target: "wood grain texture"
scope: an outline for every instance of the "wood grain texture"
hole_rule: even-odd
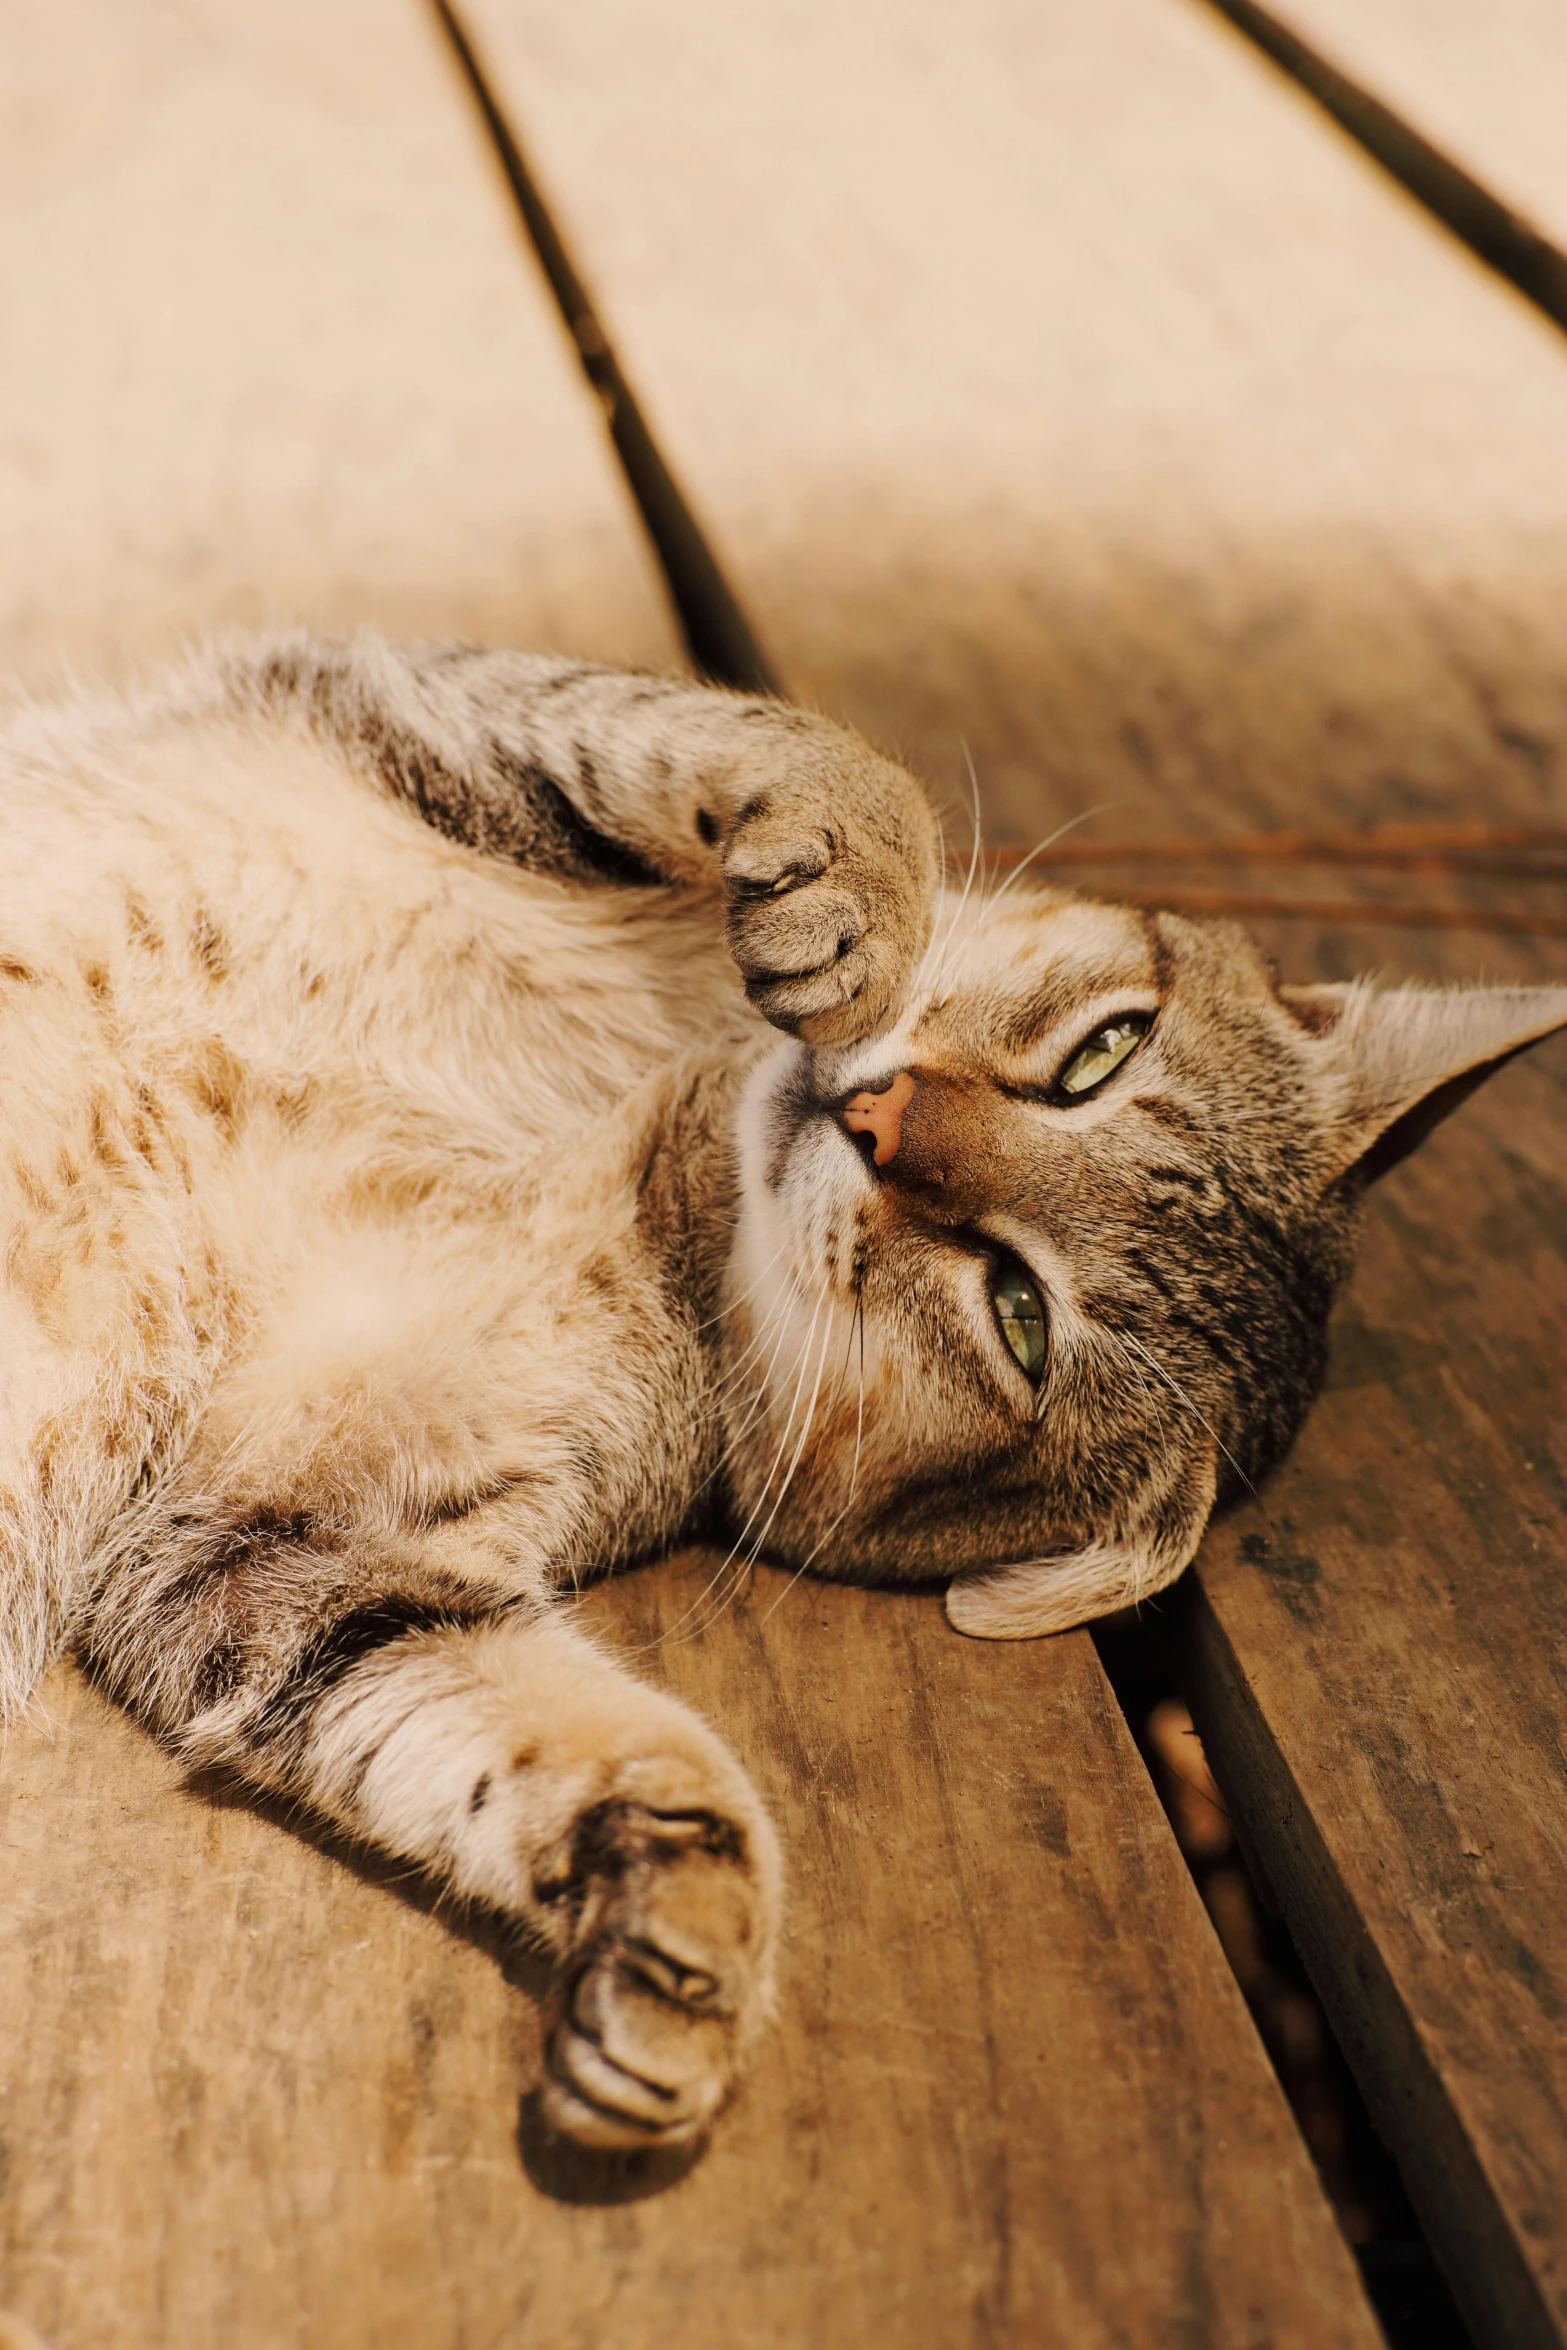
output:
[[[997,833],[1024,838],[1108,800],[1114,832],[1464,816],[1560,822],[1567,808],[1567,363],[1556,335],[1439,231],[1213,15],[1139,0],[1097,6],[811,5],[695,23],[675,0],[564,18],[530,0],[479,0],[479,14],[588,264],[628,339],[677,460],[688,450],[754,607],[794,681],[911,753],[961,800],[966,742]],[[1555,1982],[1563,1967],[1558,1578],[1562,1559],[1561,1043],[1510,1073],[1376,1203],[1366,1266],[1341,1335],[1341,1379],[1267,1508],[1306,1526],[1272,1576],[1239,1557],[1248,1519],[1218,1532],[1203,1583],[1235,1668],[1208,1679],[1221,1755],[1232,1732],[1242,1813],[1255,1772],[1281,1885],[1466,2306],[1488,2343],[1557,2339],[1564,2186]],[[1279,922],[1265,937],[1295,975],[1562,976],[1559,948]],[[1483,1866],[1482,1815],[1505,1848],[1473,1932],[1451,1907]],[[1461,1824],[1430,1823],[1450,1787]]]
[[[1507,1073],[1386,1185],[1372,1212],[1360,1269],[1339,1326],[1333,1378],[1292,1460],[1263,1496],[1209,1536],[1192,1617],[1199,1722],[1237,1815],[1270,1878],[1481,2343],[1511,2350],[1567,2341],[1567,1383],[1567,1054],[1559,1040]]]
[[[468,1939],[262,1818],[182,1792],[149,1745],[69,1672],[49,1685],[56,1729],[18,1739],[0,1784],[6,1903],[0,1922],[0,2013],[27,2024],[6,2034],[0,2128],[7,2150],[0,2294],[58,2350],[470,2350],[524,2340],[558,2350],[694,2345],[1105,2345],[1372,2350],[1377,2338],[1349,2261],[1086,1636],[996,1649],[954,1639],[935,1600],[829,1591],[770,1574],[694,1640],[711,1558],[639,1573],[591,1596],[590,1619],[733,1733],[784,1826],[794,1890],[779,2027],[705,2160],[658,2194],[631,2169],[581,2170],[540,2149],[526,2102],[538,2055],[533,2006]]]
[[[967,817],[967,743],[997,835],[1021,839],[1108,802],[1117,834],[1197,804],[1217,823],[1530,814],[1547,798],[1566,736],[1567,378],[1560,337],[1442,235],[1221,20],[1187,0],[876,0],[693,12],[683,0],[611,0],[570,12],[540,0],[473,0],[472,15],[677,467],[690,478],[790,684],[906,749]]]
[[[669,664],[676,645],[589,395],[475,146],[442,49],[416,0],[166,7],[157,0],[18,0],[6,12],[0,123],[0,533],[8,554],[0,594],[0,667],[47,688],[70,661],[83,675],[165,654],[193,632],[275,620],[515,641]]]
[[[1563,0],[1491,0],[1479,10],[1459,0],[1293,0],[1281,12],[1294,29],[1357,78],[1557,244],[1567,243],[1567,15]]]
[[[1559,807],[1567,708],[1566,372],[1547,332],[1447,249],[1217,25],[1154,0],[692,12],[671,0],[574,12],[496,0],[479,17],[653,410],[795,683],[905,747],[957,792],[968,738],[998,827],[1021,838],[1107,798],[1154,824],[1542,812]],[[6,2039],[1,2290],[55,2348],[667,2343],[1372,2343],[1352,2274],[1085,1641],[988,1650],[953,1641],[932,1604],[802,1590],[649,1657],[732,1732],[788,1829],[797,1893],[784,2026],[707,2162],[660,2196],[572,2202],[519,2117],[537,2050],[532,2008],[479,1947],[270,1823],[181,1794],[148,1746],[67,1674],[55,1683],[56,1737],[23,1737],[7,1757],[0,2013],[30,2018]],[[141,651],[187,621],[274,608],[637,651],[661,624],[615,549],[629,548],[558,348],[517,327],[524,276],[455,93],[418,72],[357,132],[386,33],[326,19],[203,18],[221,73],[126,103],[163,43],[93,14],[85,85],[62,78],[7,230],[10,274],[47,366],[3,395],[30,588],[5,628],[16,659]],[[1259,1630],[1323,1769],[1328,1671],[1285,1606]],[[1526,1135],[1480,1176],[1489,1216],[1540,1246],[1542,1179]],[[596,1596],[593,1610],[635,1646],[690,1587],[663,1569]],[[1286,933],[1297,969],[1344,967],[1370,942]],[[1403,941],[1388,958],[1475,968],[1476,943]],[[1484,1694],[1504,1727],[1512,1699],[1505,1641]],[[1448,1450],[1473,1402],[1455,1370]]]
[[[0,1774],[5,1900],[0,1909],[0,2296],[56,2350],[392,2350],[501,2345],[988,2343],[1373,2344],[1354,2276],[1086,1641],[999,1655],[953,1641],[935,1606],[807,1592],[666,1652],[669,1675],[729,1727],[771,1789],[790,1836],[797,1897],[780,2032],[709,2158],[682,2182],[563,2173],[531,2129],[536,2012],[483,1944],[429,1915],[416,1897],[244,1810],[186,1793],[143,1739],[68,1671],[48,1691],[55,1722],[16,1737]],[[277,615],[560,642],[627,658],[669,651],[592,419],[535,299],[444,71],[411,14],[121,10],[34,11],[0,229],[8,320],[37,358],[2,391],[7,529],[21,559],[0,629],[8,661],[43,675],[64,652],[86,666],[160,650],[183,627]],[[592,1611],[637,1647],[692,1586],[665,1574],[599,1595]]]

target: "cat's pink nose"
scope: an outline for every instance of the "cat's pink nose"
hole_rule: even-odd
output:
[[[895,1158],[901,1144],[903,1119],[916,1090],[915,1078],[909,1071],[899,1071],[885,1090],[880,1092],[860,1091],[844,1104],[841,1115],[851,1134],[869,1133],[874,1139],[873,1162],[880,1167]]]

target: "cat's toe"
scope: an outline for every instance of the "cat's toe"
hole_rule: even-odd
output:
[[[850,760],[837,777],[834,821],[826,827],[812,817],[824,794],[822,779],[761,794],[748,804],[724,853],[728,941],[752,1002],[768,1021],[816,1046],[845,1045],[874,1034],[892,1016],[927,937],[937,866],[932,818],[916,783],[883,763]]]
[[[739,2052],[767,1999],[764,1894],[749,1865],[745,1842],[730,1824],[705,1815],[662,1817],[626,1806],[606,1830],[603,1874],[584,1913],[588,1936],[568,1977],[563,2006],[549,2039],[542,2104],[552,2127],[588,2145],[620,2147],[684,2144],[702,2135],[729,2091]]]
[[[677,2009],[626,1970],[615,1951],[604,1953],[575,1983],[568,2009],[558,2020],[549,2041],[542,2103],[552,2127],[586,2144],[619,2148],[686,2143],[702,2134],[723,2101],[733,2074],[734,2018],[714,2014],[694,2015]]]
[[[751,1002],[773,1024],[818,1046],[849,1043],[874,1032],[889,1016],[907,972],[907,957],[877,932],[868,931],[863,911],[847,893],[815,885],[796,901],[745,909],[743,919],[730,918],[730,944]]]

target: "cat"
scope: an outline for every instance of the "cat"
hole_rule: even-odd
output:
[[[19,712],[0,743],[0,1671],[13,1710],[64,1644],[178,1756],[298,1805],[502,1915],[559,1961],[542,2099],[553,2126],[589,2146],[680,2146],[705,2133],[769,2007],[783,1884],[775,1834],[744,1772],[708,1725],[601,1654],[555,1602],[584,1578],[703,1532],[824,1575],[948,1587],[961,1631],[1011,1637],[1066,1627],[1161,1588],[1190,1560],[1216,1501],[1262,1476],[1312,1400],[1363,1185],[1462,1084],[1567,1020],[1567,990],[1287,989],[1242,931],[1031,886],[943,896],[937,827],[919,782],[835,723],[775,701],[539,656],[290,635],[206,651],[137,696]]]

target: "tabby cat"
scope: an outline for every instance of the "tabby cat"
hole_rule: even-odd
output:
[[[741,1768],[705,1724],[601,1655],[555,1602],[584,1578],[703,1530],[826,1575],[949,1586],[959,1630],[1008,1637],[1066,1626],[1160,1588],[1189,1561],[1215,1503],[1284,1448],[1316,1388],[1361,1186],[1441,1091],[1567,1021],[1567,991],[1286,990],[1238,930],[1031,889],[942,897],[936,827],[918,783],[833,723],[778,703],[547,658],[286,636],[204,656],[141,697],[23,713],[0,743],[0,1397],[0,1676],[15,1707],[63,1642],[176,1754],[298,1804],[511,1920],[560,1960],[544,2103],[559,2130],[600,2146],[679,2144],[704,2131],[768,2005],[781,1882],[774,1834]]]

